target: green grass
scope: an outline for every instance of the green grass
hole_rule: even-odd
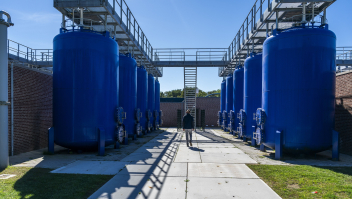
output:
[[[4,180],[0,180],[0,198],[46,198],[59,199],[63,198],[67,199],[72,198],[87,198],[114,176],[106,175],[92,175],[70,174],[55,174],[49,173],[52,169],[20,167],[9,167],[0,173],[1,174],[15,174],[16,177]]]
[[[352,198],[352,167],[325,167],[303,166],[288,166],[266,165],[247,165],[263,180],[277,193],[283,198]]]

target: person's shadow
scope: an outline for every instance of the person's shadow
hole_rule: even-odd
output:
[[[196,147],[189,147],[189,149],[193,151],[204,152],[204,150]]]

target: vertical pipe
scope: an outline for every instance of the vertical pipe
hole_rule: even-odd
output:
[[[278,11],[276,11],[276,29],[278,29],[278,24],[279,16]]]
[[[73,9],[72,12],[73,17],[72,18],[73,23],[72,26],[73,28],[75,25],[74,26],[75,22],[75,9]]]
[[[268,11],[271,12],[271,5],[270,0],[266,0],[268,1]]]
[[[11,156],[15,155],[14,154],[14,94],[13,91],[14,93],[14,88],[13,71],[13,63],[11,63]]]
[[[83,26],[83,8],[81,8],[80,11],[80,26]]]
[[[315,6],[314,8],[315,4],[314,2],[310,3],[312,4],[312,25],[316,22],[314,20],[315,14],[315,12],[314,14],[315,10]]]
[[[65,19],[65,15],[63,13],[62,15],[62,28],[64,28],[65,30],[66,26]]]
[[[104,31],[108,30],[107,29],[107,15],[105,13],[105,16],[104,21],[105,19],[104,24]]]
[[[327,15],[326,11],[326,7],[324,10],[323,19],[323,23],[321,24],[325,25],[326,23],[326,13]]]
[[[7,46],[8,42],[7,37],[7,28],[12,25],[13,25],[10,21],[10,17],[5,11],[0,11],[0,18],[2,19],[3,14],[7,15],[8,19],[6,23],[3,19],[0,22],[0,169],[6,168],[9,164],[9,157],[8,136],[8,104],[9,106],[8,97],[8,59]]]
[[[302,23],[306,23],[306,3],[302,3],[303,7],[303,14],[302,19]]]

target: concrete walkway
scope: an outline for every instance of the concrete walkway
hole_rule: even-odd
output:
[[[257,164],[254,160],[223,138],[216,135],[211,131],[193,133],[193,147],[187,147],[185,137],[182,132],[177,132],[175,128],[170,128],[162,133],[119,162],[104,162],[103,164],[92,161],[94,165],[95,171],[86,166],[87,171],[80,166],[91,164],[86,161],[76,162],[54,171],[54,173],[92,173],[96,172],[98,174],[117,173],[114,177],[88,198],[156,198],[165,199],[182,198],[193,199],[256,198],[267,198],[274,199],[280,197],[253,172],[244,164]],[[114,165],[114,169],[103,169]]]

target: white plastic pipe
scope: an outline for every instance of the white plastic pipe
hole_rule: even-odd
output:
[[[8,105],[10,104],[8,101],[8,65],[7,42],[7,28],[13,25],[10,15],[4,11],[0,11],[0,169],[6,168],[9,164],[9,158],[8,135]],[[7,15],[7,22],[3,19],[3,15]]]
[[[303,3],[303,10],[302,23],[306,23],[307,22],[306,19],[306,3]]]
[[[83,26],[83,8],[81,8],[80,11],[80,26]]]

